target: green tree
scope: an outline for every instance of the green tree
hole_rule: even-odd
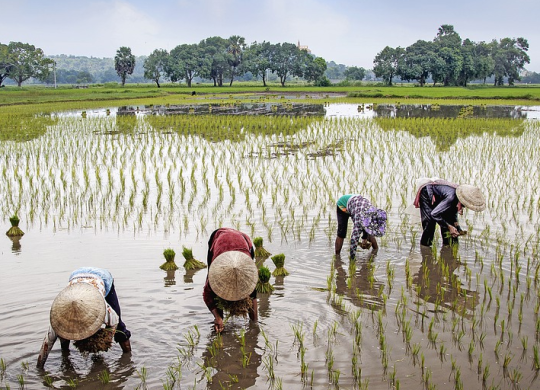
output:
[[[9,77],[9,73],[13,66],[13,62],[11,58],[8,45],[2,44],[0,42],[0,86],[2,85],[5,79]]]
[[[193,78],[202,74],[207,73],[210,63],[208,59],[204,57],[204,52],[199,44],[182,44],[177,46],[171,51],[167,68],[167,73],[172,82],[177,81],[185,80],[188,87],[191,87]]]
[[[305,59],[304,54],[308,54],[306,52],[299,49],[296,44],[286,43],[278,44],[273,45],[271,61],[271,70],[276,73],[280,80],[281,85],[284,86],[288,77],[292,76],[303,77],[303,67],[305,64]]]
[[[460,49],[461,53],[462,63],[461,69],[459,73],[458,80],[458,85],[466,87],[468,82],[476,78],[477,74],[475,57],[476,53],[476,44],[469,39],[465,39]]]
[[[305,68],[303,76],[306,81],[312,82],[316,85],[321,86],[327,84],[325,74],[327,67],[326,61],[321,57],[314,58],[306,52],[305,61]]]
[[[377,54],[374,60],[374,66],[373,71],[376,76],[383,78],[384,82],[389,85],[392,85],[392,81],[398,69],[398,65],[404,53],[403,49],[399,47],[393,48],[386,46],[382,51]]]
[[[356,80],[360,81],[364,79],[366,72],[366,70],[362,67],[357,67],[353,66],[347,68],[344,73],[346,79],[351,80]]]
[[[127,76],[132,74],[135,68],[135,56],[131,52],[131,48],[123,46],[118,49],[115,56],[114,61],[114,67],[118,75],[121,79],[122,86],[124,87]]]
[[[527,53],[529,46],[528,41],[523,38],[503,38],[497,44],[496,40],[492,42],[494,65],[495,85],[503,85],[505,75],[508,79],[508,84],[513,85],[515,81],[520,81],[520,71],[523,70],[526,63],[530,63],[530,59]]]
[[[342,80],[346,78],[345,76],[345,72],[348,68],[343,64],[337,64],[333,61],[330,61],[327,65],[327,69],[325,72],[326,77],[330,79],[331,80]]]
[[[270,70],[272,49],[272,45],[268,42],[264,41],[261,43],[254,42],[244,51],[244,64],[245,70],[251,72],[256,77],[261,77],[264,85],[266,88],[267,74],[268,70]]]
[[[144,77],[155,82],[158,88],[160,88],[160,78],[166,75],[166,71],[169,59],[169,55],[167,51],[162,49],[156,49],[148,56],[143,65],[144,69]]]
[[[232,86],[233,82],[235,76],[240,74],[243,61],[243,53],[246,47],[245,38],[238,36],[234,35],[229,38],[227,47],[226,51],[227,55],[227,61],[229,66],[228,71],[230,79],[230,86]]]
[[[89,72],[85,70],[86,71],[81,71],[77,73],[76,83],[79,84],[88,84],[94,82],[93,77]]]
[[[201,77],[209,78],[213,80],[215,86],[223,86],[224,73],[225,73],[229,66],[227,54],[228,41],[220,37],[214,36],[216,37],[210,37],[202,41],[199,45],[202,50],[203,60],[204,63],[210,65],[208,67],[204,67],[204,71],[201,73]]]
[[[487,78],[493,75],[495,65],[494,60],[491,55],[492,49],[490,45],[482,41],[475,45],[474,56],[475,79],[483,80],[484,84],[485,84]]]
[[[453,25],[442,25],[438,30],[437,36],[434,39],[434,51],[439,58],[436,66],[433,68],[431,73],[434,83],[441,82],[446,86],[458,84],[458,78],[462,70],[463,62],[461,47],[462,47],[462,41],[460,36],[454,29]]]
[[[442,68],[444,65],[441,59],[437,56],[433,42],[419,40],[405,49],[401,58],[398,63],[397,76],[398,74],[402,80],[410,81],[415,80],[419,82],[420,86],[424,86],[431,73],[438,71],[438,68]]]
[[[20,88],[23,82],[33,77],[42,80],[46,79],[53,63],[53,60],[46,58],[42,50],[41,49],[29,44],[18,42],[10,42],[8,46],[8,57],[11,65],[8,72],[8,77],[16,82]]]

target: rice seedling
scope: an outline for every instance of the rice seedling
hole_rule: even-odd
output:
[[[164,258],[165,256],[166,262],[161,265],[160,268],[167,271],[172,270],[177,270],[178,268],[174,260],[175,260],[175,252],[172,248],[168,248],[164,250],[163,254]]]
[[[256,237],[253,239],[253,243],[255,247],[255,257],[266,258],[267,258],[272,254],[266,250],[263,246],[263,238],[261,237]]]
[[[269,282],[271,274],[270,270],[265,266],[261,266],[258,271],[259,278],[257,282],[256,289],[257,292],[267,294],[271,293],[274,289],[274,288]]]
[[[285,276],[289,275],[289,272],[284,268],[285,256],[283,253],[272,256],[271,259],[276,267],[272,273],[273,276]]]
[[[183,265],[186,270],[190,270],[206,268],[208,266],[202,262],[195,259],[194,257],[191,249],[184,247],[183,246],[182,254],[185,259],[184,265]]]
[[[108,371],[107,370],[103,370],[98,374],[98,378],[100,382],[104,385],[108,384],[110,381],[110,375]]]
[[[11,225],[9,229],[6,233],[7,236],[12,237],[20,237],[24,235],[24,232],[18,227],[20,220],[16,213],[9,218]]]

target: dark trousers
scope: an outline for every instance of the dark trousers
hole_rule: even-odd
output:
[[[423,231],[420,241],[421,245],[428,246],[432,245],[437,223],[432,217],[431,214],[432,210],[436,207],[436,204],[432,204],[432,199],[430,199],[425,188],[421,190],[420,197],[420,208]],[[457,209],[450,209],[441,216],[446,223],[440,226],[443,245],[458,244],[458,238],[451,237],[447,224],[455,225],[458,230],[461,230],[458,224],[458,218]]]
[[[347,213],[340,209],[339,205],[336,212],[337,214],[337,224],[338,222],[337,236],[344,239],[346,237],[348,225],[348,219],[350,218],[350,214]],[[362,231],[362,239],[366,239],[368,238],[368,234],[363,229]]]
[[[120,342],[130,339],[131,333],[126,327],[122,320],[120,307],[115,288],[113,282],[111,289],[109,293],[105,298],[105,300],[117,314],[119,317],[119,321],[114,338],[116,342]]]

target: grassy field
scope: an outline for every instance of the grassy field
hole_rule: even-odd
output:
[[[152,84],[127,85],[123,87],[113,83],[102,85],[91,85],[86,88],[75,88],[71,86],[60,86],[56,89],[42,86],[6,87],[0,89],[0,107],[5,106],[37,104],[55,104],[62,103],[69,107],[97,107],[106,105],[145,104],[183,104],[210,103],[226,99],[233,100],[245,98],[252,98],[253,94],[267,93],[277,98],[294,96],[295,100],[306,100],[316,95],[323,98],[339,99],[334,96],[338,93],[340,101],[355,102],[375,101],[380,102],[395,102],[398,98],[403,104],[406,99],[412,103],[422,103],[436,99],[443,99],[449,104],[457,101],[469,104],[508,104],[535,105],[540,103],[540,85],[527,85],[511,87],[496,87],[484,85],[474,85],[466,88],[458,87],[416,87],[409,84],[389,87],[373,84],[343,87],[339,86],[323,87],[314,87],[301,84],[292,84],[282,87],[278,84],[270,84],[266,87],[252,83],[236,83],[231,87],[214,87],[210,85],[197,85],[191,88],[174,84],[164,84],[159,88]],[[85,102],[84,106],[75,103]]]

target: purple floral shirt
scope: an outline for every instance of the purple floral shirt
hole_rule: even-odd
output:
[[[350,247],[350,257],[353,258],[355,257],[358,244],[363,231],[365,231],[370,235],[377,236],[381,236],[385,234],[387,216],[385,211],[378,209],[371,204],[370,201],[360,195],[355,195],[350,198],[347,203],[347,210],[350,215],[353,222],[353,229],[351,234]]]

